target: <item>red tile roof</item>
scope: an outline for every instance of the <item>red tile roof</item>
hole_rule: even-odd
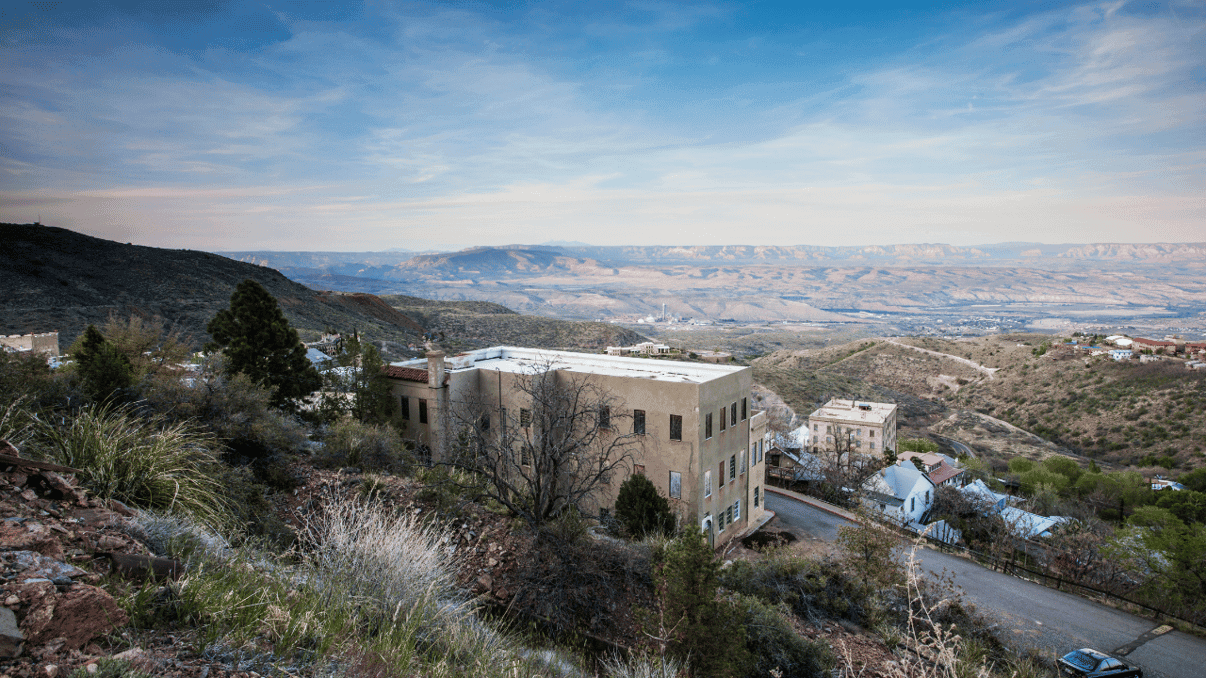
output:
[[[428,381],[428,373],[426,369],[395,366],[384,366],[382,370],[383,375],[389,378],[397,379],[407,381],[420,382],[424,383]]]
[[[948,480],[962,473],[962,470],[951,466],[943,461],[938,467],[927,475],[935,485],[939,485]]]

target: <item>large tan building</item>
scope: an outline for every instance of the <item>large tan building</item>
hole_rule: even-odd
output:
[[[834,399],[828,402],[809,416],[810,446],[813,452],[839,449],[843,452],[882,456],[885,450],[896,450],[897,408],[896,404]]]
[[[385,369],[406,424],[406,437],[430,452],[434,461],[444,460],[464,418],[458,415],[458,408],[474,407],[502,413],[521,413],[529,396],[516,383],[526,375],[546,372],[568,379],[585,378],[605,391],[614,402],[613,411],[637,435],[630,473],[644,473],[669,501],[682,520],[698,523],[716,546],[734,537],[763,515],[764,454],[766,443],[766,416],[748,406],[753,372],[744,367],[508,347],[494,347],[446,357],[441,352],[429,352],[427,359],[393,364]],[[603,487],[587,510],[599,511],[612,507],[623,476]]]
[[[27,351],[37,353],[45,353],[56,358],[60,356],[58,331],[27,334],[21,335],[0,335],[0,346],[15,351]]]

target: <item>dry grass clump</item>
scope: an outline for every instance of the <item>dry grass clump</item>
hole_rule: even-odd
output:
[[[307,672],[346,676],[553,676],[577,671],[556,656],[528,650],[479,621],[471,604],[458,594],[449,562],[448,535],[441,529],[389,511],[379,503],[332,497],[326,508],[306,528],[302,548],[285,558],[246,549],[231,550],[186,522],[142,516],[139,529],[159,550],[190,558],[188,575],[166,586],[149,584],[123,600],[134,624],[159,627],[166,624],[191,627],[202,651],[254,656],[257,666],[306,667]]]

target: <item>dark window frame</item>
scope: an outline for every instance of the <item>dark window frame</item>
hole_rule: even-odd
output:
[[[671,414],[669,417],[669,439],[673,441],[682,441],[682,416]]]
[[[713,436],[713,416],[710,412],[705,415],[705,439],[711,439]]]
[[[427,399],[418,399],[419,407],[419,424],[428,424],[428,412]]]
[[[411,418],[409,397],[405,396],[400,396],[400,415],[403,420],[409,421]]]
[[[646,414],[645,410],[637,409],[633,409],[633,433],[637,435],[646,435]]]

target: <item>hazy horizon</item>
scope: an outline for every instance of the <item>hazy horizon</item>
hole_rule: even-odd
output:
[[[123,242],[214,251],[322,251],[449,250],[520,242],[587,241],[600,245],[719,246],[741,240],[773,245],[859,246],[938,243],[966,247],[1001,241],[1047,243],[1178,243],[1206,241],[1206,5],[1199,2],[949,2],[816,4],[779,2],[477,3],[181,3],[122,0],[100,3],[19,3],[3,4],[0,37],[0,222],[41,222]]]

